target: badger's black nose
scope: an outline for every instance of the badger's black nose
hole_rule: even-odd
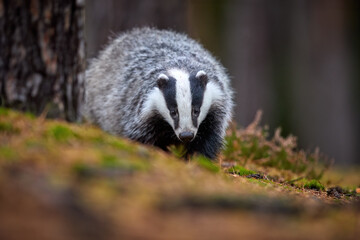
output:
[[[186,143],[187,142],[191,141],[194,137],[194,133],[192,132],[183,132],[179,134],[179,137],[181,141]]]

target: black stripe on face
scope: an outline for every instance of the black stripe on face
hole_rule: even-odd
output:
[[[160,84],[158,81],[158,86],[159,88],[162,92],[164,96],[167,107],[169,109],[170,115],[173,118],[174,122],[174,128],[177,129],[179,125],[179,116],[177,107],[176,96],[176,79],[172,77],[168,77],[168,80],[163,80]]]
[[[192,98],[192,120],[194,127],[198,127],[198,117],[200,113],[200,109],[203,101],[204,93],[204,92],[206,88],[206,81],[202,81],[201,79],[196,78],[196,74],[192,74],[189,79]]]

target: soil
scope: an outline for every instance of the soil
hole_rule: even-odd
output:
[[[248,164],[247,167],[259,173],[243,176],[226,173],[228,169],[217,163],[210,163],[218,166],[219,172],[200,164],[195,160],[184,161],[160,150],[111,136],[90,125],[73,125],[63,122],[41,119],[0,108],[0,239],[16,240],[21,239],[358,239],[360,235],[360,198],[356,190],[360,183],[359,170],[344,171],[333,168],[319,181],[325,186],[325,190],[313,190],[304,188],[297,181],[289,182],[282,171],[269,170]],[[223,166],[231,166],[231,164],[222,162]]]

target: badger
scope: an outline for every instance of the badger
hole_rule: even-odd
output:
[[[215,159],[219,151],[223,146],[226,129],[232,116],[232,91],[229,78],[223,66],[206,50],[196,41],[182,34],[167,30],[160,30],[146,27],[131,30],[115,37],[100,53],[95,59],[91,60],[86,73],[84,115],[87,120],[98,125],[104,130],[112,134],[126,137],[142,143],[154,145],[166,151],[170,145],[183,145],[187,156],[194,154],[200,154],[211,159]]]

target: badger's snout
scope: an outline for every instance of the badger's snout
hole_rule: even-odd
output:
[[[193,140],[194,136],[194,133],[189,131],[184,131],[186,132],[182,132],[179,134],[179,138],[182,142],[186,143],[192,140]]]

